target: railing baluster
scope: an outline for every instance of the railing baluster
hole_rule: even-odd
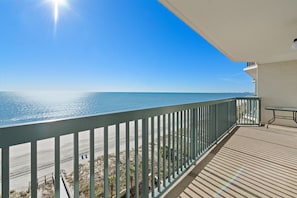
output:
[[[154,197],[154,191],[155,187],[154,180],[155,173],[154,172],[154,156],[155,152],[154,147],[154,132],[155,134],[154,127],[155,126],[154,123],[155,119],[153,116],[151,119],[151,189],[152,197]]]
[[[172,164],[171,159],[171,114],[168,114],[168,130],[167,128],[168,132],[167,130],[168,144],[168,181],[171,182],[171,162]]]
[[[186,127],[187,127],[186,124],[186,118],[187,120],[186,111],[188,110],[183,110],[183,132],[184,144],[183,159],[184,157],[183,163],[184,169],[186,168],[187,158],[187,140],[188,136],[187,138]]]
[[[184,147],[183,143],[184,141],[184,137],[183,122],[183,111],[180,111],[180,167],[181,171],[183,171],[184,159],[184,153],[183,151]]]
[[[214,138],[214,143],[217,143],[217,126],[216,128],[217,122],[217,105],[213,105],[213,126],[214,134],[213,132]]]
[[[76,198],[76,197],[78,198],[79,196],[79,139],[78,135],[79,136],[78,132],[75,132],[74,135],[74,197]]]
[[[130,176],[131,178],[130,173],[130,131],[129,122],[126,122],[126,197],[130,197],[130,189],[132,185],[131,183],[130,185]]]
[[[227,111],[226,124],[226,131],[229,127],[230,129],[230,102],[227,102],[226,106],[227,104]]]
[[[241,104],[242,106],[241,101],[239,98],[237,101],[237,106],[238,116],[237,120],[238,124],[241,124],[239,125],[243,124],[242,115],[242,108]]]
[[[212,104],[209,108],[210,112],[209,118],[210,120],[209,119],[209,124],[211,135],[211,140],[212,144],[213,144],[215,140],[214,135],[214,125],[211,123],[214,123],[214,118],[213,120],[214,115],[213,110],[214,109]]]
[[[212,146],[212,141],[211,132],[211,128],[209,122],[210,116],[209,118],[210,114],[210,106],[206,106],[207,113],[206,116],[206,122],[208,137],[208,141],[210,146]]]
[[[187,114],[188,110],[185,110],[184,113],[184,136],[185,140],[184,145],[185,149],[184,147],[185,159],[185,168],[187,167],[188,159],[189,158],[188,153],[189,142],[188,127],[188,118],[189,120],[188,113]]]
[[[233,119],[234,111],[233,107],[234,105],[233,101],[232,101],[230,102],[229,103],[229,129],[233,124]]]
[[[222,120],[223,122],[223,114],[224,112],[222,104],[219,104],[219,136],[217,137],[221,137],[223,131],[223,127],[224,127]]]
[[[180,159],[181,161],[180,153],[181,155],[180,149],[180,145],[179,147],[181,137],[180,136],[180,112],[177,112],[177,116],[175,117],[177,117],[176,121],[177,125],[176,131],[177,131],[176,149],[177,153],[177,164],[176,162],[177,169],[177,173],[179,176],[180,172]]]
[[[139,164],[138,153],[138,137],[139,139],[138,134],[138,120],[135,120],[135,137],[134,135],[135,141],[135,189],[134,187],[135,191],[135,197],[138,198],[139,196],[139,187],[138,174],[139,176],[138,171]]]
[[[197,134],[198,132],[198,155],[200,158],[201,152],[201,148],[202,144],[201,137],[201,107],[198,107],[198,129]]]
[[[198,125],[199,127],[198,122],[198,108],[195,108],[196,113],[195,114],[195,159],[199,158],[198,157],[198,151],[199,153],[198,148],[198,142],[199,144],[198,139]]]
[[[207,150],[208,146],[208,136],[206,122],[206,115],[205,117],[206,113],[206,107],[204,106],[203,105],[202,110],[203,124],[204,138],[205,146],[204,150]]]
[[[194,145],[193,146],[193,160],[195,160],[197,158],[198,154],[198,129],[199,131],[198,126],[199,126],[198,121],[198,111],[199,113],[198,107],[192,110],[193,112],[193,116],[192,121],[193,119],[193,141],[192,141]]]
[[[257,123],[260,127],[261,125],[261,115],[262,111],[261,106],[261,99],[257,99],[257,105],[258,103],[257,108],[258,111],[257,112],[258,119],[258,123]]]
[[[227,103],[222,103],[223,110],[221,111],[223,112],[222,115],[222,122],[223,126],[222,131],[222,135],[224,135],[224,134],[227,130],[226,116],[227,112]]]
[[[254,106],[255,108],[255,102],[254,104],[255,101],[251,99],[249,99],[250,101],[250,106],[251,104],[250,109],[250,116],[251,122],[254,126],[256,123],[255,117],[256,119],[255,115],[255,111]]]
[[[206,116],[207,112],[207,107],[205,106],[203,107],[204,111],[204,116],[203,114],[204,120],[204,126],[206,141],[206,146],[207,144],[206,149],[206,151],[209,147],[209,135],[207,127],[207,120]]]
[[[116,126],[116,197],[119,197],[120,195],[120,142],[119,127],[119,123],[117,123]]]
[[[157,142],[158,146],[158,158],[157,156],[158,160],[157,158],[158,162],[158,192],[161,192],[160,183],[161,179],[160,177],[161,173],[160,175],[161,158],[161,149],[160,151],[161,144],[160,146],[161,140],[160,134],[161,132],[160,117],[160,116],[159,114],[157,118],[158,126],[158,144]]]
[[[174,179],[175,177],[175,163],[176,159],[175,154],[176,156],[175,143],[175,136],[176,132],[175,123],[175,112],[173,112],[172,115],[172,152],[171,154],[173,159],[171,159],[172,161],[172,173]]]
[[[184,145],[185,149],[184,147],[185,152],[184,150],[185,154],[185,165],[184,163],[185,168],[187,168],[188,160],[188,149],[189,141],[188,143],[189,138],[188,133],[188,124],[187,126],[188,121],[187,123],[188,117],[188,113],[187,115],[188,110],[185,110],[184,115],[184,134],[185,140]]]
[[[94,156],[95,149],[93,148],[95,147],[94,142],[94,129],[91,129],[90,132],[89,137],[90,135],[89,139],[90,143],[90,197],[95,197],[95,180],[94,182],[95,176],[94,178],[95,170],[94,165],[95,161]]]
[[[208,126],[210,141],[211,146],[213,142],[213,132],[211,123],[212,121],[212,106],[210,106],[212,105],[208,106],[208,116],[207,120],[208,122]]]
[[[243,120],[242,115],[242,106],[241,99],[238,99],[238,118],[239,124],[243,124],[243,121],[242,118]]]
[[[144,198],[148,197],[148,119],[142,119],[142,196],[140,196]]]
[[[203,107],[200,107],[200,123],[201,133],[200,131],[201,135],[201,145],[202,143],[201,148],[201,155],[204,151],[205,147],[205,135],[203,121],[204,117],[203,119]]]
[[[252,102],[249,98],[248,100],[249,106],[249,110],[248,117],[250,121],[250,124],[254,124],[253,120],[252,119],[252,106],[251,102]]]
[[[206,141],[208,146],[207,147],[208,149],[210,144],[209,139],[209,133],[207,123],[207,115],[208,111],[207,110],[207,106],[204,106],[204,116],[203,114],[204,118],[204,124],[206,135]]]
[[[247,124],[246,121],[246,117],[244,116],[247,112],[246,107],[247,109],[246,101],[242,99],[241,102],[242,100],[243,108],[242,106],[243,110],[243,115],[242,113],[243,120],[243,124],[246,125]]]
[[[203,124],[205,135],[206,149],[207,149],[209,144],[208,139],[208,133],[207,128],[206,115],[207,111],[206,110],[206,106],[204,106],[203,109]]]
[[[192,120],[191,115],[191,111],[189,108],[187,111],[187,131],[188,141],[187,156],[188,156],[187,163],[189,167],[190,163],[191,157],[190,155],[191,155],[190,151],[191,147],[191,134],[190,136],[191,128],[191,118]]]
[[[257,124],[257,114],[256,116],[257,108],[257,101],[256,100],[252,100],[253,108],[252,109],[254,121],[254,124]]]
[[[59,198],[60,196],[60,138],[61,137],[57,136],[55,138],[55,183],[54,181],[55,187],[55,197]]]
[[[109,190],[108,186],[109,188],[108,179],[109,175],[107,174],[109,173],[108,168],[108,126],[105,126],[104,129],[104,197],[109,197]]]
[[[166,116],[165,113],[162,117],[163,121],[162,119],[163,123],[163,187],[166,187],[166,156],[167,152],[166,137]]]
[[[233,125],[236,124],[238,123],[236,122],[237,120],[236,114],[237,110],[236,105],[236,98],[233,102],[233,116],[232,123]]]
[[[2,147],[2,166],[2,196],[3,198],[11,196],[10,195],[10,181],[9,176],[10,170],[9,165],[10,167],[9,152],[10,148],[8,147]]]
[[[31,144],[31,197],[33,198],[37,198],[37,143],[36,141],[32,141]]]
[[[191,130],[190,132],[191,136],[190,134],[191,138],[191,146],[190,151],[191,157],[191,161],[193,161],[195,157],[195,109],[192,109],[191,112]]]
[[[240,102],[241,106],[240,104],[241,110],[241,114],[240,115],[242,119],[242,124],[245,124],[245,119],[243,115],[246,113],[244,101],[241,99]]]

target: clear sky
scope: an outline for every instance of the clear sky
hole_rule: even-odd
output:
[[[253,81],[243,70],[245,63],[236,63],[231,61],[175,16],[156,0],[69,0],[65,2],[61,1],[58,7],[54,6],[54,0],[0,0],[0,91],[53,90],[92,91],[127,91],[164,92],[253,92]]]

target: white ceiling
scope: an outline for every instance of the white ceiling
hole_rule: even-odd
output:
[[[231,59],[235,61],[254,61],[258,63],[267,63],[293,60],[297,60],[297,50],[293,50],[291,46],[293,39],[297,38],[297,0],[161,0],[159,1],[209,42]]]

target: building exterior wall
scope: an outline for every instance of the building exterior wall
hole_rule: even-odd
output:
[[[287,62],[283,62],[266,64],[258,64],[258,69],[257,88],[258,96],[261,97],[262,103],[262,110],[261,108],[262,116],[262,123],[266,124],[269,119],[272,118],[272,111],[265,110],[266,105],[267,106],[295,107],[297,107],[297,61],[291,61]],[[277,119],[274,124],[284,125],[297,127],[297,124],[291,120],[287,120]],[[292,115],[292,113],[287,112],[283,115]],[[284,114],[281,112],[276,112],[278,113]]]

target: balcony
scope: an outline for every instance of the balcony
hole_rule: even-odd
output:
[[[247,62],[247,66],[248,67],[244,68],[244,71],[250,75],[253,79],[257,81],[258,77],[257,75],[258,71],[257,73],[258,68],[257,64],[254,62]]]
[[[254,62],[247,62],[247,66],[245,67],[252,67],[256,65],[256,63]]]
[[[186,175],[187,171],[212,148],[227,135],[239,126],[252,125],[257,125],[261,124],[260,115],[261,104],[259,98],[249,97],[251,98],[237,98],[180,105],[116,113],[94,116],[7,127],[0,127],[1,168],[1,197],[32,197],[49,196],[62,197],[61,193],[65,193],[69,197],[159,197],[165,194],[177,180]]]
[[[296,159],[297,153],[297,146],[296,141],[297,137],[296,128],[282,127],[275,127],[268,129],[261,127],[240,127],[235,130],[216,147],[212,150],[206,158],[187,174],[187,175],[174,189],[169,192],[166,197],[296,197],[297,193],[296,183],[297,179],[297,163]]]

